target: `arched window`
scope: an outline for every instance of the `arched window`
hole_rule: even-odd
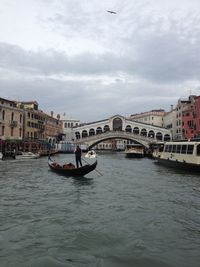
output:
[[[89,130],[89,136],[94,136],[95,134],[95,130],[93,128]]]
[[[101,134],[102,132],[102,128],[100,127],[99,126],[96,130],[96,134]]]
[[[106,132],[110,131],[110,127],[107,125],[105,125],[103,129],[104,129],[104,132]]]
[[[127,125],[125,129],[125,131],[131,133],[132,131],[132,127],[129,125]]]
[[[76,139],[80,139],[80,132],[75,132]]]
[[[162,140],[163,136],[162,137],[162,133],[158,132],[157,134],[156,132],[156,139],[158,140]]]
[[[164,141],[170,141],[170,139],[171,139],[169,134],[165,134],[164,137]]]
[[[82,133],[82,138],[84,138],[88,136],[88,134],[86,130],[83,130]]]
[[[155,136],[155,135],[154,131],[150,130],[148,134],[149,139],[150,138],[154,138]]]
[[[133,134],[139,134],[139,128],[138,127],[134,127],[133,132]]]
[[[113,131],[122,131],[122,120],[120,118],[117,118],[113,119]]]
[[[141,131],[140,135],[143,136],[147,136],[147,130],[143,128]]]

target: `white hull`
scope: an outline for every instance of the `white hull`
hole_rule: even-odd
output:
[[[140,158],[144,157],[144,149],[142,148],[136,147],[138,148],[129,148],[125,150],[126,157],[131,158]]]
[[[85,156],[85,158],[96,158],[96,152],[93,150],[89,151],[88,151]]]
[[[33,159],[38,158],[41,156],[39,154],[35,154],[31,152],[22,152],[22,153],[15,156],[16,159],[24,159],[22,160],[27,159]]]

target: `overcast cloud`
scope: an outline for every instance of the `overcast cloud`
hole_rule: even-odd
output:
[[[42,110],[48,113],[52,110],[56,113],[65,113],[82,121],[92,121],[107,118],[115,114],[128,115],[153,109],[163,108],[169,111],[171,103],[175,105],[179,98],[186,98],[190,94],[200,94],[200,4],[199,0],[170,0],[166,1],[160,0],[109,0],[20,0],[16,1],[8,0],[0,0],[0,97],[16,100],[37,100]],[[117,11],[116,15],[111,14],[106,11],[111,10]]]

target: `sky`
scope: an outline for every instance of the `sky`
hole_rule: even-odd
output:
[[[82,122],[87,122],[105,119],[117,114],[125,116],[133,114],[161,108],[169,111],[171,105],[176,105],[178,99],[185,99],[191,94],[200,95],[200,0],[122,0],[4,0],[0,0],[0,97],[12,100],[23,101],[29,101],[36,100],[39,104],[39,108],[50,115],[50,110],[57,114],[65,114]],[[114,11],[118,14],[110,14],[108,10]]]

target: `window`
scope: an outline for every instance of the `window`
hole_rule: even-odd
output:
[[[188,145],[187,155],[188,154],[193,154],[193,150],[194,146],[192,145]]]
[[[22,123],[22,114],[20,114],[20,123]]]
[[[11,136],[13,136],[14,129],[15,128],[11,127]]]
[[[181,145],[177,145],[176,153],[180,153],[181,151]]]
[[[176,145],[172,145],[172,153],[176,153]]]
[[[169,145],[168,152],[171,153],[172,149],[172,145]]]
[[[5,126],[2,126],[2,136],[4,136],[5,130]]]
[[[5,118],[5,110],[3,110],[2,113],[2,119],[4,122]]]
[[[186,154],[187,149],[187,145],[182,145],[181,154]]]

